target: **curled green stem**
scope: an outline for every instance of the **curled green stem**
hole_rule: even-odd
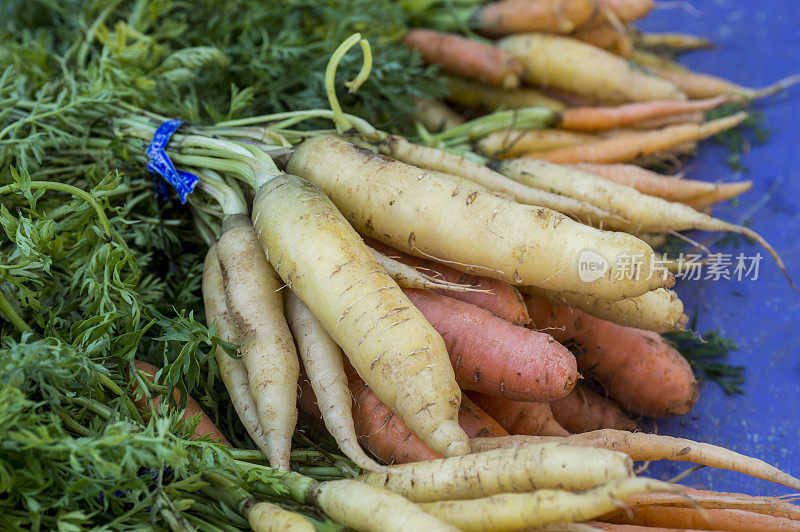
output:
[[[343,112],[335,92],[335,77],[336,71],[341,60],[348,51],[357,43],[364,41],[361,37],[360,33],[355,33],[341,43],[333,53],[327,65],[325,73],[324,82],[325,89],[329,104],[333,113],[333,119],[337,129],[341,133],[350,129],[353,127]],[[354,92],[368,76],[371,68],[371,52],[368,44],[362,44],[362,49],[364,52],[364,60],[361,71],[353,82],[345,84]]]

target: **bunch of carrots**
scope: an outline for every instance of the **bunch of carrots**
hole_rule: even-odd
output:
[[[750,183],[715,185],[658,175],[639,166],[742,122],[744,113],[708,122],[699,114],[731,99],[752,99],[774,91],[751,91],[716,80],[717,91],[696,89],[697,75],[671,68],[632,67],[630,60],[646,62],[635,47],[694,42],[686,36],[656,37],[631,33],[626,24],[644,15],[653,3],[633,0],[505,0],[473,9],[467,18],[474,31],[497,42],[421,29],[408,32],[406,42],[452,75],[448,99],[463,106],[483,105],[491,113],[468,121],[436,102],[420,102],[420,143],[379,130],[361,118],[343,113],[333,86],[338,62],[357,43],[364,53],[364,68],[348,86],[354,92],[370,73],[370,44],[356,33],[335,50],[324,76],[330,107],[231,120],[211,125],[187,124],[172,135],[165,151],[172,179],[197,176],[197,190],[184,189],[199,235],[208,242],[202,284],[206,320],[215,336],[238,349],[235,357],[220,344],[213,356],[239,419],[276,474],[275,479],[293,500],[355,530],[629,530],[628,525],[726,530],[797,530],[800,510],[788,499],[696,490],[636,476],[632,461],[672,460],[731,470],[800,490],[800,480],[760,460],[713,445],[637,431],[637,418],[684,415],[697,403],[700,389],[689,364],[661,334],[685,330],[687,320],[669,268],[651,245],[668,233],[693,229],[745,233],[767,248],[785,273],[780,256],[757,233],[711,216],[706,209],[747,189]],[[128,160],[148,165],[147,147],[168,118],[127,105],[80,131],[86,145],[120,149]],[[328,433],[357,468],[348,480],[320,481],[290,470],[292,438],[301,415]],[[218,494],[256,530],[314,530],[310,521],[271,502],[240,497],[235,485]],[[160,369],[139,362],[129,376],[144,415],[163,398],[150,396],[142,379],[161,380]],[[232,447],[190,397],[183,416],[198,421],[194,432]],[[600,275],[588,280],[578,266],[588,249],[606,265]],[[332,129],[295,128],[306,120],[333,120]]]
[[[634,476],[631,461],[674,460],[733,470],[800,490],[799,480],[755,458],[707,444],[637,431],[636,416],[666,417],[686,414],[698,400],[699,388],[689,364],[660,334],[683,330],[687,322],[680,299],[671,289],[674,278],[642,236],[695,228],[751,234],[781,259],[757,234],[698,211],[741,190],[695,183],[679,191],[637,167],[621,167],[626,178],[613,177],[590,158],[532,157],[496,160],[489,164],[377,130],[362,119],[342,113],[332,89],[337,62],[357,42],[368,60],[350,89],[355,90],[369,73],[369,44],[355,34],[335,52],[325,77],[332,110],[308,110],[223,122],[211,127],[193,125],[174,135],[167,152],[175,164],[196,174],[206,199],[191,203],[210,246],[204,265],[203,292],[207,321],[221,339],[239,346],[236,358],[219,346],[214,356],[240,420],[273,467],[287,472],[298,411],[332,436],[344,454],[365,471],[352,480],[321,482],[290,472],[283,479],[293,497],[356,530],[507,530],[546,526],[567,530],[615,528],[627,524],[664,527],[774,530],[798,526],[800,511],[786,500],[700,491]],[[695,113],[712,102],[690,102],[670,83],[636,71],[625,86],[644,90],[623,99],[641,101],[668,95],[675,100],[536,114],[569,130],[595,130]],[[240,505],[255,530],[312,529],[302,518],[266,502],[244,501]],[[128,112],[114,122],[114,131],[139,154],[164,116]],[[512,35],[502,46],[527,81],[533,66],[522,59],[549,55],[533,49],[533,43],[572,38],[543,35]],[[608,271],[588,282],[578,272],[579,256],[588,248],[605,258]],[[722,127],[715,123],[672,126],[640,135],[674,137],[674,127],[706,132]],[[333,119],[336,129],[310,131],[291,128],[312,117]],[[451,139],[479,129],[487,146],[496,127],[466,122]],[[638,274],[626,275],[619,259],[639,257]],[[214,427],[201,423],[196,431],[230,445]],[[205,221],[211,212],[222,221],[217,235]],[[486,7],[483,18],[502,22],[503,16]],[[607,393],[601,395],[579,381],[589,378]],[[607,102],[623,98],[619,93],[603,92]],[[628,3],[600,1],[609,9]],[[488,35],[509,33],[482,26]],[[138,367],[152,378],[157,368]],[[588,141],[574,149],[590,153]],[[702,138],[684,134],[682,143]],[[505,74],[496,84],[509,87]]]

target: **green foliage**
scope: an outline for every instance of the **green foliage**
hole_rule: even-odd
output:
[[[708,331],[701,337],[694,332],[697,322],[697,314],[695,313],[688,331],[664,335],[689,362],[698,374],[715,382],[728,394],[736,394],[743,393],[741,386],[744,382],[744,366],[734,366],[723,361],[730,351],[739,348],[732,340],[722,337],[718,331]]]
[[[742,172],[748,171],[741,161],[741,155],[749,152],[751,143],[763,144],[767,142],[771,131],[765,127],[766,121],[762,113],[748,109],[739,103],[729,102],[706,112],[706,119],[712,120],[732,115],[744,110],[748,110],[748,117],[736,128],[721,132],[714,137],[716,141],[726,147],[728,151],[727,161],[732,170]]]

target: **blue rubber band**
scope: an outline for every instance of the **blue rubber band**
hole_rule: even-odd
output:
[[[147,149],[148,162],[146,167],[151,173],[158,174],[178,192],[181,203],[185,205],[188,195],[192,192],[199,181],[198,177],[189,172],[177,170],[167,155],[165,149],[173,133],[181,126],[182,122],[174,119],[166,121],[158,127]]]

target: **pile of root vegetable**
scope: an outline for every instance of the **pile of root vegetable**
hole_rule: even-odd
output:
[[[685,70],[663,54],[707,45],[699,37],[638,33],[629,25],[652,9],[650,0],[416,0],[171,2],[153,0],[17,1],[0,6],[0,428],[0,514],[9,529],[334,530],[636,530],[640,529],[800,530],[800,510],[792,497],[766,497],[707,491],[639,476],[633,461],[674,460],[740,472],[800,491],[800,480],[758,459],[710,444],[637,431],[641,417],[683,416],[700,398],[693,366],[676,343],[725,352],[724,339],[695,340],[674,285],[676,262],[654,250],[670,236],[691,229],[745,234],[769,251],[785,273],[779,254],[754,231],[711,216],[710,207],[748,190],[749,182],[713,184],[655,172],[680,165],[699,141],[743,123],[748,103],[789,86],[791,79],[758,91]],[[588,256],[601,270],[583,270]]]

